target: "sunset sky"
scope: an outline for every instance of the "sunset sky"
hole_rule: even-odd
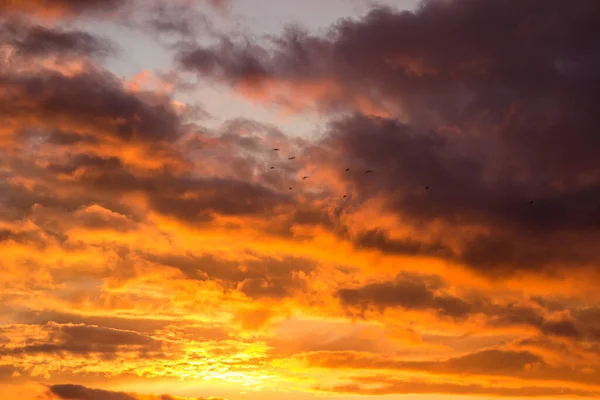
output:
[[[600,398],[600,50],[600,0],[0,0],[0,400],[301,400],[322,399],[451,400]]]

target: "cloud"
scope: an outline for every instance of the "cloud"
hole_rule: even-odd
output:
[[[159,98],[147,98],[124,91],[118,80],[100,70],[91,70],[69,77],[55,73],[45,73],[40,75],[16,76],[4,75],[0,83],[5,90],[5,94],[1,100],[3,107],[2,115],[8,122],[18,126],[29,115],[35,115],[32,126],[50,128],[56,125],[63,116],[68,116],[73,127],[79,127],[89,132],[108,134],[127,141],[143,140],[148,137],[158,141],[172,139],[181,133],[177,115],[171,105]],[[76,101],[87,94],[90,101],[82,102]]]
[[[128,90],[119,79],[106,70],[80,58],[61,59],[78,50],[80,33],[66,33],[38,27],[23,26],[30,38],[15,45],[27,50],[17,52],[14,66],[0,75],[2,116],[6,124],[5,151],[13,152],[18,148],[38,154],[38,163],[34,165],[19,157],[15,152],[5,163],[36,180],[45,175],[34,191],[6,182],[5,201],[8,207],[26,213],[34,204],[83,208],[95,204],[108,210],[128,214],[118,203],[118,196],[130,193],[147,194],[149,207],[157,212],[187,221],[210,221],[212,212],[234,215],[259,213],[290,201],[258,182],[252,183],[227,171],[220,177],[216,168],[203,175],[191,176],[193,162],[180,142],[193,135],[197,140],[215,141],[206,134],[194,134],[195,127],[188,125],[170,96],[149,91]],[[85,193],[77,200],[69,196],[59,200],[48,185],[52,182],[68,191],[83,189]],[[251,171],[252,161],[247,159],[244,166],[240,157],[238,172]],[[49,53],[58,58],[59,65],[47,65]],[[55,47],[49,48],[44,44],[48,34]],[[83,42],[95,43],[93,37],[88,35]],[[225,157],[237,157],[236,152]],[[75,70],[68,70],[71,63]]]
[[[281,260],[263,257],[257,258],[249,253],[247,260],[239,256],[238,261],[221,260],[209,255],[198,257],[192,255],[184,256],[147,254],[145,257],[152,262],[177,268],[190,278],[216,281],[221,283],[226,288],[232,289],[237,288],[243,293],[252,299],[269,298],[283,298],[306,289],[306,277],[312,272],[316,270],[316,266],[314,262],[308,259],[296,258],[289,257]]]
[[[574,382],[589,386],[592,391],[597,389],[598,372],[594,369],[586,371],[568,364],[553,365],[546,362],[541,356],[525,350],[511,350],[489,349],[443,360],[429,361],[414,361],[404,360],[387,356],[345,351],[332,352],[328,351],[321,351],[299,354],[294,357],[310,366],[325,369],[348,369],[374,373],[380,371],[412,373],[425,373],[431,376],[432,380],[440,378],[461,376],[463,380],[467,379],[477,381],[477,377],[493,377],[500,381],[504,379],[517,378],[532,385],[547,386],[547,383],[556,383],[560,381],[562,385],[569,386]]]
[[[434,256],[443,257],[450,257],[452,254],[452,250],[440,244],[435,243],[431,244],[424,243],[420,241],[408,239],[390,239],[386,231],[379,229],[373,229],[360,234],[354,239],[356,245],[360,248],[376,249],[387,254],[412,255]]]
[[[160,1],[142,1],[136,0],[133,13],[132,11],[122,20],[134,29],[139,29],[143,32],[151,35],[169,49],[183,39],[187,41],[194,41],[199,37],[216,37],[227,34],[221,30],[216,23],[215,15],[226,16],[231,8],[231,2],[227,0],[176,0],[168,2]],[[170,39],[176,39],[171,43]]]
[[[554,0],[544,5],[545,13],[538,13],[523,2],[509,6],[476,1],[428,1],[413,13],[378,7],[363,18],[342,20],[331,28],[327,36],[316,36],[292,27],[266,44],[255,40],[235,41],[227,38],[212,46],[181,48],[178,60],[182,67],[240,89],[240,93],[260,93],[256,98],[281,104],[305,95],[331,116],[342,109],[356,114],[335,118],[324,142],[340,154],[333,162],[377,171],[368,180],[357,174],[347,174],[341,178],[352,183],[364,196],[385,196],[388,208],[415,225],[443,221],[452,230],[458,225],[480,228],[480,233],[463,237],[461,248],[453,258],[447,244],[397,243],[393,246],[371,233],[367,243],[389,253],[420,251],[454,259],[486,275],[495,276],[522,271],[593,265],[599,258],[592,245],[598,236],[600,164],[590,150],[598,129],[593,107],[598,80],[593,71],[599,61],[588,39],[600,10],[592,0],[574,8]],[[359,105],[360,95],[384,109],[390,102],[398,106],[373,115]],[[328,85],[329,90],[309,93],[303,90],[307,83]],[[460,21],[477,21],[477,28]],[[558,22],[551,15],[564,15]],[[272,91],[286,86],[290,91]],[[549,40],[559,34],[562,41]],[[473,35],[473,29],[487,33]]]
[[[85,400],[186,400],[186,399],[166,394],[158,396],[156,395],[145,395],[90,388],[82,385],[66,384],[57,384],[49,387],[49,393],[57,399],[66,400],[70,399]],[[193,400],[222,400],[224,399],[211,397],[207,399],[197,397]]]
[[[425,310],[430,309],[438,311],[442,315],[448,315],[454,317],[462,317],[472,312],[472,305],[459,298],[450,295],[436,294],[436,285],[412,276],[405,275],[398,277],[396,282],[375,283],[366,285],[357,289],[340,289],[337,294],[343,304],[351,306],[367,307],[372,306],[384,308],[398,306],[407,309]]]
[[[408,381],[391,378],[366,376],[354,378],[352,383],[330,387],[316,387],[320,390],[342,394],[380,395],[401,394],[437,394],[441,393],[455,395],[481,395],[511,397],[564,396],[566,395],[588,397],[597,396],[598,391],[590,390],[574,389],[566,387],[547,387],[525,386],[521,387],[487,386],[478,384],[436,383],[417,380]]]
[[[43,354],[64,354],[69,353],[79,355],[100,354],[104,357],[115,358],[119,352],[135,351],[141,357],[159,354],[162,349],[163,343],[150,337],[131,331],[126,331],[92,326],[67,324],[62,325],[51,322],[46,325],[39,327],[34,335],[38,337],[31,336],[27,326],[17,326],[2,329],[2,334],[14,339],[8,345],[2,346],[1,352],[3,356],[11,356]],[[20,332],[25,335],[22,341],[15,341]]]
[[[236,43],[225,40],[215,47],[187,49],[180,54],[183,66],[219,76],[234,82],[250,77],[260,85],[275,80],[295,82],[310,79],[314,82],[322,79],[344,82],[343,90],[354,91],[368,88],[377,101],[386,96],[393,96],[402,101],[404,107],[419,108],[441,112],[452,118],[452,111],[467,111],[467,105],[476,111],[497,105],[489,102],[494,97],[505,106],[520,94],[534,94],[535,90],[552,91],[559,89],[556,84],[545,84],[550,80],[562,78],[553,61],[569,63],[567,57],[583,57],[573,62],[572,72],[587,67],[581,61],[595,58],[589,43],[585,41],[589,28],[593,29],[594,14],[598,7],[590,0],[578,7],[569,7],[558,1],[553,1],[544,6],[550,13],[541,15],[523,3],[513,6],[491,5],[476,1],[460,2],[428,1],[413,13],[380,7],[361,19],[344,19],[332,26],[327,37],[312,35],[296,27],[273,39],[274,50],[256,43]],[[477,29],[490,34],[480,37],[472,35],[472,30],[456,21],[477,20]],[[569,33],[561,43],[543,41],[559,32]],[[562,12],[569,16],[555,26],[551,15]],[[492,20],[501,21],[511,28],[507,31],[485,22]],[[525,29],[518,23],[528,18],[538,29]],[[462,95],[465,99],[453,106],[448,99]],[[395,37],[394,41],[382,41],[386,37]],[[247,71],[263,71],[248,75]],[[488,101],[478,103],[477,97]],[[558,55],[566,58],[553,60]]]
[[[423,134],[406,125],[391,120],[367,118],[358,116],[335,124],[331,136],[332,146],[343,149],[343,156],[355,163],[378,171],[368,181],[355,174],[351,179],[361,190],[386,196],[390,208],[415,224],[438,220],[445,221],[450,229],[458,224],[483,226],[488,232],[466,237],[456,259],[484,273],[493,274],[512,269],[538,269],[559,262],[582,266],[594,261],[598,255],[590,246],[592,238],[597,235],[594,212],[590,213],[596,188],[574,188],[549,195],[548,200],[537,198],[534,205],[529,204],[529,198],[535,196],[526,182],[500,176],[501,181],[487,182],[482,174],[485,168],[476,154],[465,156],[454,148],[466,144],[439,134]],[[418,250],[451,259],[453,251],[439,245],[428,249],[426,244],[413,245],[414,250],[405,245],[405,252]],[[371,234],[369,244],[389,253],[397,252],[400,245],[393,246],[380,235]],[[577,241],[571,237],[576,232]],[[555,245],[561,240],[562,246]]]
[[[19,2],[11,1],[3,1],[0,5],[0,15],[7,13],[23,13],[32,14],[43,17],[59,17],[75,15],[113,12],[132,2],[129,0],[54,0],[49,1],[37,0],[24,0]]]
[[[225,127],[229,131],[212,135],[187,121],[170,95],[140,89],[130,90],[113,74],[80,58],[63,60],[76,44],[64,44],[50,51],[59,63],[49,65],[44,53],[27,51],[18,53],[14,67],[6,70],[0,78],[0,86],[5,89],[0,97],[1,112],[7,127],[4,138],[6,151],[13,152],[18,148],[38,154],[38,162],[34,165],[14,153],[6,162],[33,180],[39,180],[35,191],[7,182],[6,204],[23,213],[35,204],[84,208],[94,204],[115,212],[129,214],[119,203],[119,196],[141,193],[147,197],[148,207],[156,212],[188,222],[210,221],[214,213],[228,215],[248,215],[272,212],[275,207],[290,203],[290,198],[276,192],[258,177],[251,181],[264,157],[266,149],[260,138],[240,138],[235,126]],[[59,200],[49,187],[50,181],[67,191],[84,190],[78,201],[68,195]],[[31,42],[43,50],[43,40],[35,37]],[[245,144],[253,141],[253,148],[244,148]],[[276,184],[282,187],[285,183],[280,177]],[[30,33],[39,28],[27,27]],[[225,146],[218,145],[220,136]]]
[[[550,312],[546,309],[530,303],[518,304],[497,302],[480,294],[473,295],[466,292],[463,298],[445,292],[446,284],[438,278],[405,273],[398,275],[395,281],[386,281],[367,284],[359,287],[339,289],[336,294],[343,306],[349,310],[358,309],[364,315],[369,310],[382,313],[387,309],[395,309],[429,311],[441,317],[449,317],[456,321],[479,318],[479,327],[482,331],[496,329],[521,327],[532,328],[545,335],[574,339],[581,339],[586,335],[582,332],[590,332],[589,321],[563,314]]]
[[[320,390],[351,394],[434,393],[510,396],[597,396],[600,366],[597,281],[600,169],[596,154],[597,57],[593,40],[600,8],[587,0],[568,6],[560,3],[461,1],[426,1],[413,13],[378,7],[363,17],[341,19],[321,35],[290,27],[264,41],[216,31],[195,2],[74,2],[14,2],[4,6],[0,66],[0,182],[0,381],[65,383],[50,388],[52,398],[163,400],[172,398],[110,391],[116,385],[143,387],[148,380],[223,381],[233,388]],[[202,95],[179,90],[189,71],[211,84],[225,83],[250,100],[300,113],[318,112],[325,123],[313,136],[293,137],[272,124],[240,117],[220,123],[186,101]],[[118,45],[83,29],[89,15],[101,28],[144,29],[158,40],[175,39],[176,64],[170,75],[144,68],[128,83],[101,63]],[[83,18],[74,24],[36,25],[32,19],[13,19],[13,10],[51,18]],[[178,382],[174,395],[187,390]]]
[[[451,375],[457,374],[511,376],[518,375],[526,369],[528,365],[544,363],[541,357],[526,351],[483,350],[483,351],[441,361],[406,361],[363,353],[347,352],[330,352],[324,351],[308,353],[295,356],[303,359],[310,365],[322,368],[347,368],[365,370],[396,370],[428,372],[432,374]]]
[[[148,378],[157,377],[176,377],[185,372],[189,378],[213,377],[216,373],[225,374],[235,373],[238,363],[244,363],[244,378],[249,379],[260,379],[260,371],[265,368],[264,358],[268,349],[262,349],[257,344],[246,342],[234,334],[235,330],[190,323],[179,319],[149,334],[82,324],[59,324],[51,321],[43,325],[3,325],[0,335],[0,366],[10,367],[9,372],[16,372],[33,382],[43,376],[47,379],[58,377],[80,381],[81,376],[104,376],[104,379],[130,377]],[[189,347],[192,342],[203,349],[199,352],[198,347]],[[117,299],[112,299],[113,303],[117,305]],[[190,369],[196,370],[190,374]]]
[[[134,400],[137,398],[123,392],[114,392],[98,389],[93,389],[78,385],[63,384],[65,385],[54,385],[49,388],[50,392],[58,398],[63,399],[97,400]]]
[[[24,310],[16,313],[14,318],[18,323],[34,325],[43,325],[47,324],[51,321],[61,325],[70,324],[91,326],[100,326],[104,328],[115,329],[121,331],[134,331],[143,334],[149,334],[170,324],[172,321],[165,319],[131,318],[112,316],[94,316],[82,315],[65,311],[47,310]]]
[[[47,56],[59,53],[62,54],[73,54],[91,56],[95,55],[100,56],[104,56],[109,55],[114,52],[114,45],[105,39],[96,37],[84,31],[76,30],[64,30],[57,27],[47,27],[39,25],[28,26],[22,22],[12,21],[8,21],[3,27],[2,34],[4,43],[9,44],[19,56],[29,57],[34,56]]]

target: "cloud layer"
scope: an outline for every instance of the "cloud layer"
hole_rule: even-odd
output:
[[[380,7],[359,18],[340,20],[320,35],[295,26],[263,39],[203,32],[179,22],[202,17],[199,6],[230,10],[228,2],[154,3],[147,9],[132,1],[34,1],[1,3],[0,129],[0,387],[14,399],[165,400],[188,398],[192,386],[198,399],[252,390],[251,397],[283,395],[290,390],[302,398],[312,398],[315,392],[345,395],[424,394],[551,398],[561,396],[600,396],[600,298],[597,294],[600,228],[600,164],[598,160],[600,61],[596,44],[600,7],[596,1],[535,1],[431,0],[412,12]],[[121,56],[118,43],[71,21],[122,21],[134,32],[179,33],[171,71],[143,71],[130,81],[117,75],[105,60]],[[217,124],[179,87],[200,88],[202,81],[250,102],[303,116],[318,113],[322,126],[319,135],[290,136],[274,123],[240,117]],[[179,380],[168,395],[144,395]]]

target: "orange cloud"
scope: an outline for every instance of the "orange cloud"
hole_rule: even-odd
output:
[[[125,5],[130,0],[110,0],[106,1],[98,0],[85,0],[81,1],[73,0],[54,0],[50,1],[36,0],[13,1],[3,2],[0,6],[0,12],[3,13],[17,12],[31,14],[48,19],[61,18],[87,12],[106,12],[113,11]]]
[[[576,56],[584,41],[570,42],[591,11],[568,16],[559,52],[535,35],[550,22],[524,20],[539,28],[513,35],[532,35],[530,46],[544,62],[495,56],[521,41],[494,48],[486,38],[502,36],[493,21],[503,14],[509,27],[520,27],[521,7],[430,2],[413,14],[380,9],[359,20],[343,20],[328,38],[287,31],[270,49],[257,45],[239,46],[227,38],[215,48],[177,48],[182,66],[232,85],[241,94],[261,103],[278,103],[291,112],[318,110],[329,122],[319,138],[291,138],[275,126],[242,118],[207,127],[194,117],[174,86],[147,69],[126,83],[95,61],[111,47],[88,32],[21,24],[5,28],[3,53],[14,62],[0,69],[0,267],[0,382],[15,399],[29,396],[11,385],[45,383],[48,390],[31,389],[32,398],[66,399],[165,400],[185,398],[200,385],[212,394],[249,392],[248,398],[272,396],[311,398],[324,392],[342,395],[424,394],[519,397],[598,396],[600,376],[597,223],[597,162],[590,128],[597,122],[588,113],[595,81]],[[13,10],[71,16],[94,11],[99,2],[14,2]],[[491,34],[477,37],[461,22],[479,13]],[[167,381],[171,395],[144,395]],[[523,83],[522,70],[547,84]],[[116,387],[145,387],[149,390],[119,391]]]

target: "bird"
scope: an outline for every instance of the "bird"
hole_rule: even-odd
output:
[[[351,168],[347,168],[346,167],[345,172],[347,172],[351,171]]]
[[[374,171],[370,170],[366,170],[365,173],[371,173]]]
[[[343,195],[343,198],[347,198],[348,196],[347,195]]]
[[[279,151],[279,148],[273,148],[273,151]]]
[[[532,200],[528,203],[533,204],[535,202]]]
[[[276,168],[273,166],[270,167],[271,170]]]
[[[292,190],[292,186],[291,188],[290,186],[288,190]]]
[[[425,190],[429,190],[429,186],[425,186]]]
[[[293,157],[289,157],[288,160],[292,160],[296,158],[295,156],[291,156]]]
[[[304,180],[308,178],[308,176],[304,176],[303,175],[302,180]]]

